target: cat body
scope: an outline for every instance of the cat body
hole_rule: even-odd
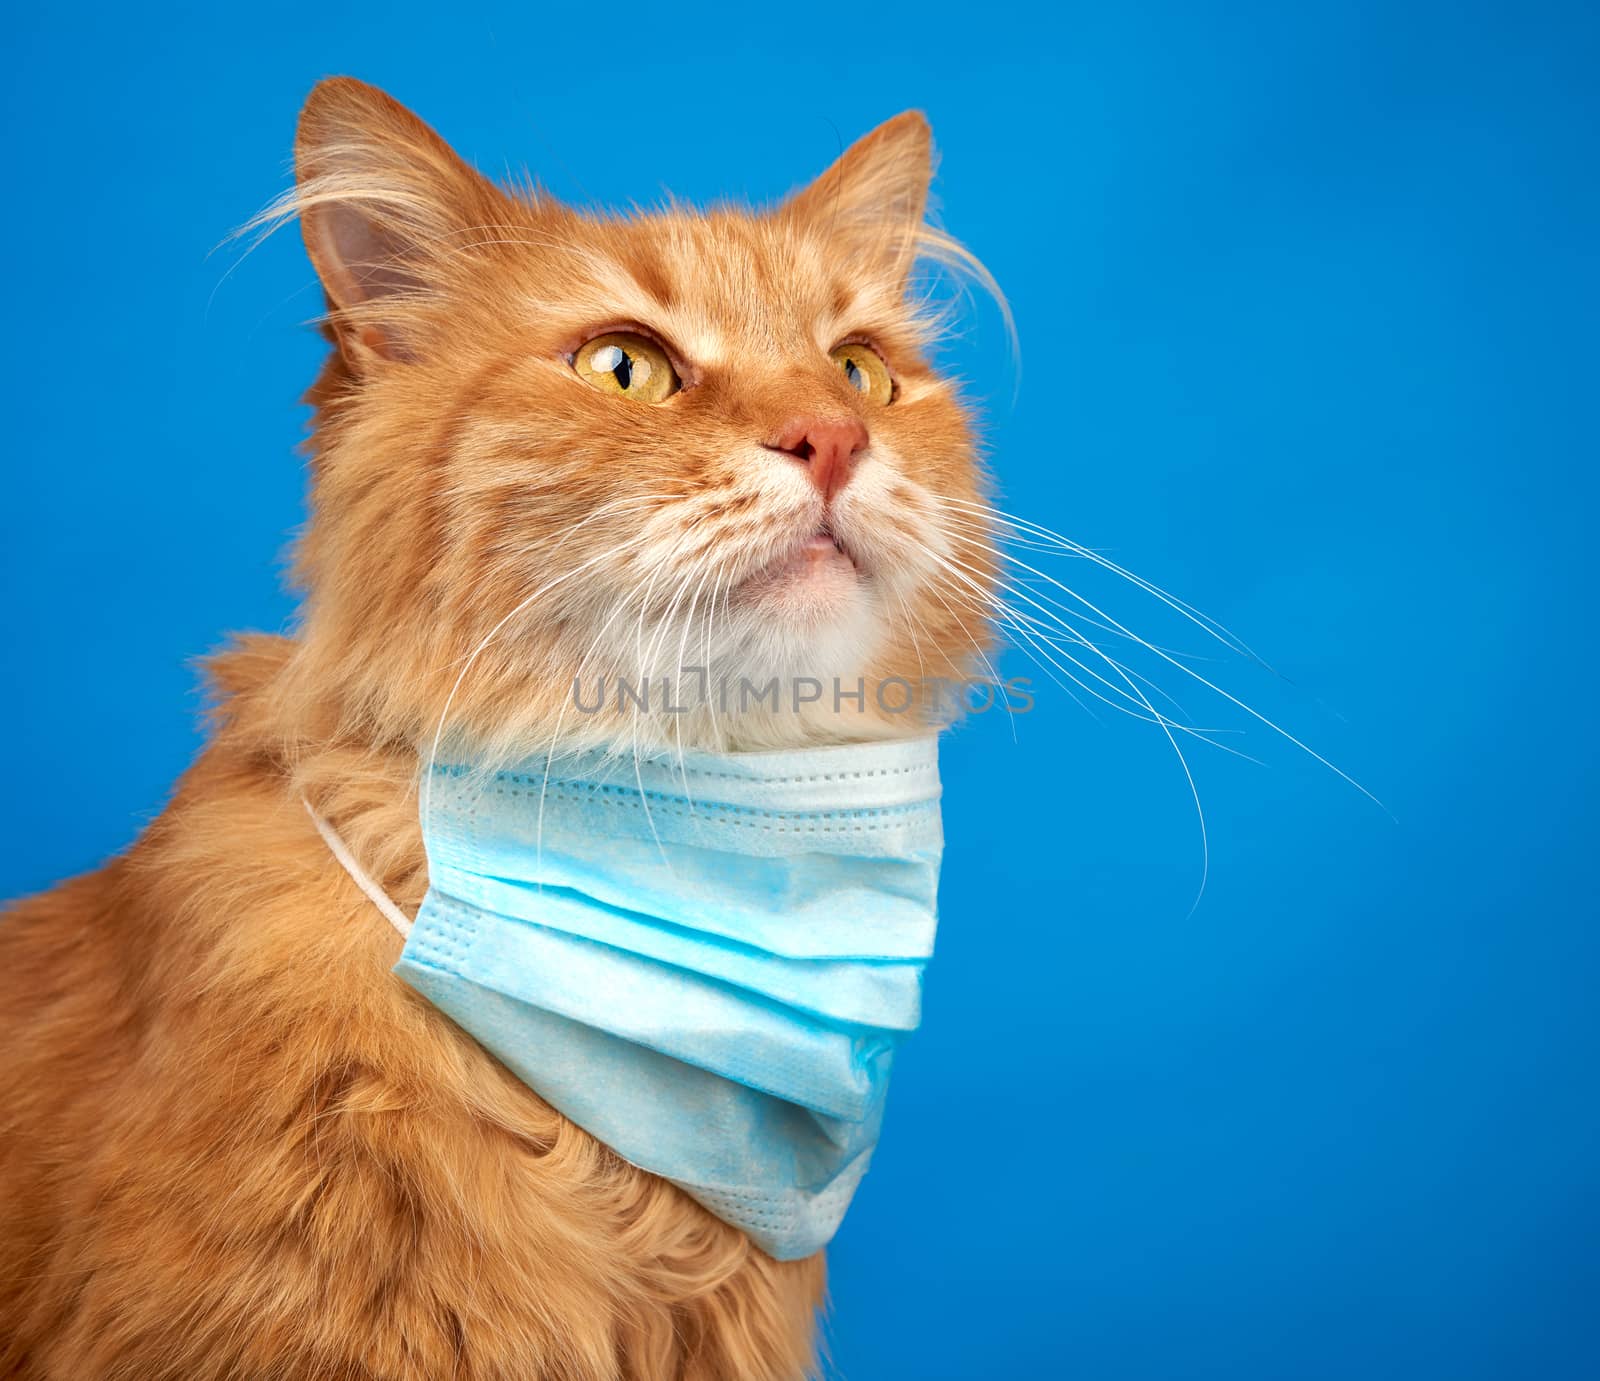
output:
[[[417,811],[419,763],[459,735],[504,758],[554,742],[645,746],[668,735],[625,706],[572,710],[577,676],[669,673],[692,645],[723,675],[959,678],[982,651],[992,549],[965,510],[981,485],[963,407],[922,358],[930,328],[906,294],[912,261],[960,253],[922,220],[930,151],[921,117],[900,116],[853,148],[817,183],[777,209],[601,218],[492,188],[407,111],[368,86],[341,78],[319,86],[301,119],[298,190],[267,220],[298,214],[329,301],[330,360],[314,390],[311,520],[297,556],[306,601],[295,637],[245,637],[212,661],[213,735],[160,816],[124,856],[0,916],[0,1376],[26,1381],[661,1381],[783,1381],[811,1372],[824,1260],[775,1261],[667,1182],[634,1167],[558,1114],[392,973],[401,941],[318,836],[311,804],[400,909],[414,914],[428,884]],[[800,746],[928,731],[925,713],[889,714],[871,697],[726,715],[710,705],[672,722],[670,734],[711,749]]]
[[[549,1108],[390,973],[400,942],[312,831],[299,794],[315,792],[391,897],[413,912],[427,884],[415,806],[415,753],[332,746],[286,761],[270,704],[289,644],[263,637],[219,658],[218,734],[144,839],[110,867],[15,907],[0,924],[0,1036],[8,1053],[0,1175],[0,1375],[34,1378],[473,1378],[790,1377],[806,1370],[823,1258],[778,1264],[662,1180],[633,1168]]]

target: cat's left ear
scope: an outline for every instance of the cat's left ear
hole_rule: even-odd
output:
[[[780,213],[829,236],[852,258],[875,271],[895,276],[902,285],[915,259],[933,170],[933,150],[929,124],[920,111],[910,110],[891,118],[852,145],[826,172],[783,205]]]

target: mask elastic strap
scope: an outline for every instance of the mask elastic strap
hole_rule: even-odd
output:
[[[404,939],[408,937],[412,928],[412,923],[387,895],[361,867],[333,827],[302,796],[302,803],[321,837],[334,857],[360,889]]]

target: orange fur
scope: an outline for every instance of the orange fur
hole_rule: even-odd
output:
[[[927,327],[904,297],[913,258],[951,245],[921,224],[930,150],[921,117],[902,116],[860,143],[814,186],[776,210],[595,217],[490,187],[402,107],[357,82],[320,85],[302,118],[296,212],[328,293],[334,354],[315,388],[312,519],[298,557],[307,599],[295,638],[247,637],[214,660],[215,733],[165,811],[130,851],[104,869],[8,909],[0,930],[0,1376],[45,1381],[273,1378],[277,1381],[775,1381],[809,1372],[824,1262],[776,1263],[667,1183],[633,1168],[552,1110],[390,973],[399,942],[327,852],[301,805],[312,800],[401,907],[414,911],[427,885],[415,799],[419,760],[447,709],[450,733],[507,755],[559,738],[648,743],[667,731],[606,712],[577,724],[565,704],[576,669],[676,662],[680,627],[702,637],[686,592],[699,579],[705,640],[730,668],[960,676],[984,643],[981,597],[994,575],[982,535],[940,520],[939,495],[977,496],[971,437],[959,402],[922,358]],[[780,621],[737,600],[813,516],[814,494],[759,443],[796,413],[865,415],[874,457],[839,502],[873,570],[859,607]],[[660,407],[608,398],[573,379],[563,356],[584,339],[618,325],[648,328],[679,355],[689,387]],[[868,712],[687,719],[672,731],[722,749],[881,736],[924,726],[926,713],[888,718]],[[872,339],[897,373],[901,398],[868,414],[826,354],[845,333]],[[928,549],[960,562],[971,585],[925,564]],[[384,260],[351,262],[352,232]],[[621,607],[624,627],[609,638],[602,620]]]

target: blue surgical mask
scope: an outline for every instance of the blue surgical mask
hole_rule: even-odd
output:
[[[895,1051],[919,1021],[922,971],[932,953],[941,844],[936,739],[772,753],[667,755],[642,761],[593,752],[494,771],[440,765],[423,784],[423,829],[431,882],[395,972],[478,1040],[546,1101],[636,1166],[668,1179],[780,1261],[805,1257],[834,1235],[877,1142]]]

